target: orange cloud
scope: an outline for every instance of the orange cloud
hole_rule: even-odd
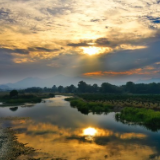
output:
[[[85,73],[82,75],[87,76],[99,76],[110,75],[114,75],[112,76],[117,75],[131,75],[135,74],[142,75],[146,75],[155,74],[159,72],[159,71],[153,69],[156,69],[150,66],[147,66],[147,67],[143,69],[141,68],[136,69],[132,70],[119,72],[109,71],[103,71],[91,72]]]

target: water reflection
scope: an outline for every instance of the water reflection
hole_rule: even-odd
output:
[[[12,125],[15,126],[15,129],[18,130],[21,128],[26,128],[25,132],[21,131],[18,135],[18,141],[25,143],[29,143],[29,146],[33,147],[37,149],[41,149],[38,155],[34,157],[38,159],[38,156],[42,156],[42,160],[46,155],[51,158],[56,158],[60,157],[64,159],[75,160],[82,158],[88,158],[94,160],[98,159],[103,160],[107,157],[112,160],[116,160],[120,158],[124,160],[129,160],[127,159],[136,160],[134,159],[140,160],[144,159],[145,160],[149,160],[149,156],[157,154],[157,153],[154,147],[147,146],[145,142],[147,135],[140,133],[116,133],[110,130],[105,129],[101,128],[85,128],[87,129],[79,128],[74,128],[76,129],[60,127],[58,125],[54,125],[49,123],[38,123],[32,120],[24,120],[19,122],[17,121],[12,121]],[[86,136],[90,136],[95,139],[86,139]]]
[[[28,145],[36,149],[40,149],[35,157],[36,158],[40,157],[44,160],[49,160],[58,158],[70,160],[88,160],[103,160],[107,159],[112,160],[149,160],[151,159],[156,160],[160,159],[159,155],[160,145],[159,146],[160,137],[159,132],[155,133],[151,132],[140,126],[129,126],[120,122],[115,121],[114,113],[110,113],[107,115],[92,115],[94,114],[84,115],[82,114],[75,109],[70,107],[69,103],[63,100],[65,97],[60,96],[52,99],[45,100],[46,103],[37,104],[30,108],[21,108],[20,106],[16,112],[8,111],[10,110],[4,108],[0,110],[0,116],[22,116],[31,117],[31,119],[11,121],[6,124],[12,126],[18,131],[18,140],[23,143],[29,143]]]
[[[16,111],[18,110],[18,107],[12,107],[14,108],[9,108],[10,110],[15,112]]]
[[[120,122],[126,125],[131,126],[136,126],[136,125],[140,126],[144,126],[145,128],[154,132],[158,132],[156,131],[160,130],[160,125],[158,124],[157,126],[154,122],[151,124],[139,123],[133,122],[129,122],[125,120],[118,118],[115,116],[116,121],[119,122]]]

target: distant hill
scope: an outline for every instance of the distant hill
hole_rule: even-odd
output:
[[[1,85],[1,86],[5,86],[11,89],[22,89],[32,87],[52,87],[54,85],[58,86],[60,85],[67,86],[72,84],[77,85],[79,81],[83,80],[84,81],[87,83],[91,84],[96,83],[97,83],[101,84],[102,82],[102,81],[95,79],[89,78],[75,77],[71,77],[59,74],[58,74],[54,76],[49,78],[44,79],[36,77],[29,77],[19,81],[15,83],[9,83]]]
[[[22,89],[32,87],[52,87],[53,85],[60,86],[58,85],[67,86],[72,84],[77,85],[78,83],[78,82],[82,80],[89,84],[91,84],[98,83],[96,84],[100,85],[104,82],[108,82],[112,84],[119,85],[125,84],[127,82],[119,81],[115,81],[107,79],[105,80],[104,78],[103,80],[99,79],[95,79],[88,77],[71,77],[60,74],[58,74],[48,78],[44,78],[46,79],[35,77],[29,77],[19,81],[15,83],[9,83],[0,85],[0,90],[5,90],[18,89]],[[140,80],[133,83],[150,83],[154,82],[156,83],[160,83],[160,79],[151,79],[147,80]]]
[[[11,88],[9,86],[5,85],[0,85],[0,90],[10,90]]]
[[[153,78],[152,79],[144,80],[139,80],[134,83],[147,83],[145,84],[154,83],[152,82],[156,83],[160,83],[160,79],[156,78],[158,79]]]

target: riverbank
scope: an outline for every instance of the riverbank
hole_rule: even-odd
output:
[[[9,128],[2,128],[2,123],[7,120],[20,120],[25,118],[17,118],[7,117],[5,118],[1,118],[0,121],[0,159],[3,160],[35,160],[39,160],[41,159],[37,159],[33,158],[33,154],[35,153],[35,149],[31,147],[26,146],[26,144],[20,143],[17,140],[16,133],[13,129]]]
[[[117,121],[121,121],[123,123],[131,123],[136,124],[143,125],[147,128],[153,131],[156,131],[160,129],[160,111],[155,110],[155,108],[149,109],[151,108],[147,108],[128,106],[118,106],[107,102],[91,101],[87,101],[81,98],[77,97],[73,98],[66,98],[65,100],[70,102],[70,104],[73,108],[77,108],[81,113],[86,114],[92,113],[95,114],[99,114],[113,112],[118,112],[115,117]]]

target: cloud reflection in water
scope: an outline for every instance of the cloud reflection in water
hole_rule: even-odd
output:
[[[134,160],[149,159],[149,156],[156,153],[154,149],[148,146],[141,144],[137,143],[137,140],[144,140],[148,137],[144,134],[140,133],[115,133],[110,130],[99,128],[76,128],[74,129],[61,127],[61,128],[55,125],[48,123],[38,123],[32,120],[27,120],[22,122],[14,121],[12,122],[15,129],[19,130],[21,128],[25,128],[28,130],[17,135],[19,141],[25,143],[29,143],[29,146],[33,147],[37,149],[41,149],[36,157],[40,157],[45,160],[46,159],[55,158],[60,157],[65,159],[74,160],[78,160],[79,158],[83,158],[87,157],[93,160],[101,159],[104,160],[108,156],[111,160],[115,160],[119,158],[129,160],[127,159]],[[95,139],[93,141],[85,138],[87,136]]]

